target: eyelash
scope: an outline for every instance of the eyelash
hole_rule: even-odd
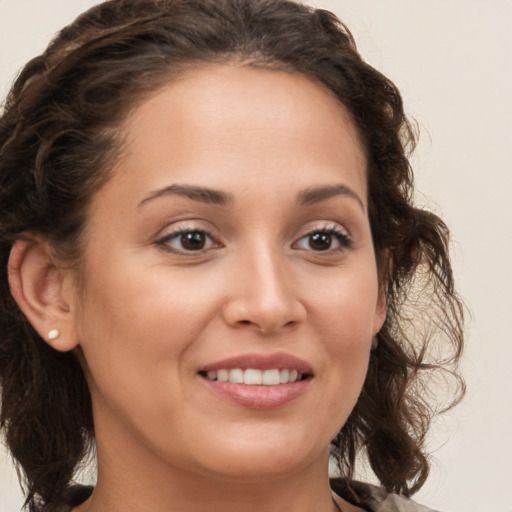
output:
[[[319,234],[327,235],[339,243],[339,247],[331,248],[324,250],[303,249],[306,250],[311,251],[316,254],[322,254],[329,255],[350,250],[353,246],[353,240],[346,231],[339,228],[338,226],[327,224],[322,227],[313,229],[304,234],[298,241],[293,244],[294,247],[302,241],[307,240],[311,241],[311,236]]]
[[[292,244],[291,247],[315,253],[328,255],[334,253],[343,252],[353,247],[353,240],[345,231],[334,225],[327,225],[308,231]],[[212,249],[222,247],[221,243],[215,241],[211,234],[204,230],[199,228],[189,227],[182,227],[170,233],[159,239],[156,243],[167,251],[178,254],[189,255],[200,254]],[[311,241],[311,237],[319,234],[326,235],[339,242],[339,247],[317,250],[298,247],[299,243],[305,240]],[[196,250],[183,248],[183,235],[198,235],[202,236],[206,245],[210,240],[211,247],[206,248],[202,247]],[[170,241],[176,240],[181,242],[182,248],[174,248],[170,246]]]
[[[199,254],[213,248],[217,248],[221,246],[221,243],[216,243],[211,235],[206,231],[200,228],[186,227],[182,227],[172,232],[157,240],[157,244],[165,249],[166,251],[179,254]],[[183,241],[182,237],[188,234],[199,234],[210,240],[214,247],[205,249],[202,247],[197,250],[178,249],[170,247],[170,242],[174,240],[180,240],[183,245]]]

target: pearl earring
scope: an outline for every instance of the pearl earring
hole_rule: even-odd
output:
[[[57,329],[53,329],[49,331],[47,336],[50,341],[54,340],[58,338],[60,334],[60,331]]]

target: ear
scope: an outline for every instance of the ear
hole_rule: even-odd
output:
[[[73,271],[56,264],[50,244],[41,238],[35,238],[19,240],[15,243],[11,251],[8,268],[11,292],[18,305],[36,331],[50,346],[59,351],[69,351],[78,346],[78,338],[75,325],[75,310],[74,305],[75,297],[73,285]]]
[[[381,329],[386,319],[388,308],[388,294],[392,272],[392,258],[389,250],[385,250],[381,267],[379,279],[379,289],[374,319],[373,335],[375,336]]]
[[[378,297],[374,316],[373,335],[375,336],[381,329],[385,321],[387,314],[387,287],[383,287],[380,288]]]

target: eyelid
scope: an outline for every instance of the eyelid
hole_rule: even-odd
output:
[[[222,247],[222,243],[220,243],[214,229],[210,227],[205,229],[204,222],[193,220],[183,220],[172,224],[159,232],[156,236],[155,244],[167,251],[175,254],[186,255],[199,255],[216,248]],[[203,249],[193,250],[180,249],[171,247],[169,241],[176,239],[181,235],[192,232],[201,233],[208,237],[211,243],[211,246]]]
[[[335,222],[329,221],[325,221],[315,225],[308,224],[302,231],[301,235],[297,237],[292,245],[292,247],[296,246],[299,242],[316,233],[331,233],[336,237],[341,247],[322,251],[314,251],[312,248],[310,251],[315,253],[327,255],[348,250],[352,248],[354,244],[353,238],[348,229]]]
[[[329,220],[322,220],[318,221],[310,222],[304,225],[300,230],[299,238],[314,232],[325,231],[334,231],[339,232],[344,235],[348,238],[352,238],[350,230],[343,225],[338,222]]]

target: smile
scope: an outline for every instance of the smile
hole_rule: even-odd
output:
[[[260,354],[242,354],[208,364],[199,369],[198,374],[202,382],[209,390],[222,399],[242,407],[252,409],[273,409],[285,406],[305,394],[310,387],[314,378],[314,371],[308,362],[286,353]]]
[[[227,369],[211,370],[202,374],[211,381],[228,382],[236,384],[255,385],[273,386],[291,383],[302,380],[303,375],[294,369],[276,369],[278,368],[264,370],[249,368],[244,370],[240,368]]]

